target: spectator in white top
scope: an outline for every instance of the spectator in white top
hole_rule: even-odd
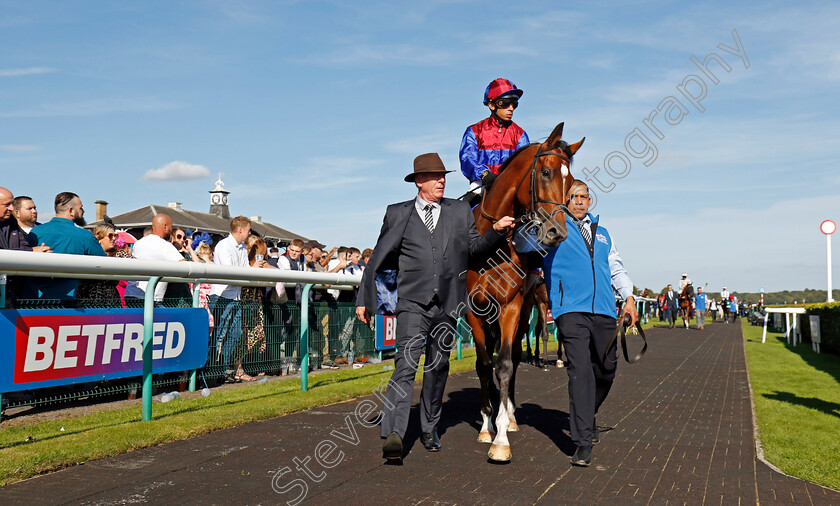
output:
[[[237,381],[241,381],[246,375],[240,363],[235,364],[235,369],[230,362],[241,339],[242,334],[240,296],[242,287],[230,285],[212,284],[208,299],[208,305],[216,323],[214,330],[217,356],[225,368],[225,374]],[[214,263],[218,265],[241,267],[250,267],[246,243],[251,231],[251,223],[249,219],[243,216],[238,216],[231,221],[230,226],[231,234],[217,243],[214,253]],[[266,260],[259,260],[254,263],[253,267],[262,267]]]
[[[326,268],[328,273],[339,273],[349,265],[349,261],[348,257],[350,249],[344,246],[340,246],[337,251],[337,258],[330,259]],[[326,291],[332,296],[333,300],[338,300],[340,291],[336,289],[330,289]]]
[[[142,238],[135,243],[132,254],[136,259],[147,260],[186,261],[170,241],[172,230],[172,219],[164,214],[157,214],[152,221],[152,233]],[[148,281],[128,281],[125,292],[125,298],[144,299]],[[167,288],[167,282],[160,282],[155,286],[154,298],[155,302],[162,302]]]

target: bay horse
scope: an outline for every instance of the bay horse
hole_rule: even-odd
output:
[[[482,425],[478,437],[479,442],[492,443],[488,455],[492,461],[509,461],[512,457],[507,432],[519,430],[514,415],[515,374],[523,352],[521,340],[528,327],[533,295],[536,283],[527,281],[529,268],[541,267],[542,258],[547,252],[517,253],[513,240],[504,242],[491,254],[471,261],[467,273],[467,285],[470,311],[467,315],[476,343],[476,368],[482,388]],[[492,187],[486,191],[473,213],[478,233],[485,234],[498,219],[504,216],[514,216],[520,224],[526,224],[541,245],[547,248],[555,247],[566,238],[566,208],[567,194],[574,179],[570,173],[571,160],[586,139],[571,145],[562,140],[563,123],[559,123],[546,141],[522,147],[507,159]],[[491,424],[493,409],[491,402],[491,390],[496,388],[493,378],[494,368],[499,390],[498,414],[495,419],[496,434],[494,439]]]
[[[692,284],[687,284],[683,289],[679,297],[679,303],[680,313],[684,321],[684,327],[689,328],[690,324],[691,306],[691,302],[694,296],[694,290]]]

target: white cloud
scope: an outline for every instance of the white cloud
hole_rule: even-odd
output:
[[[20,68],[4,69],[0,69],[0,77],[18,77],[32,75],[44,74],[49,73],[56,72],[57,70],[52,68],[46,67],[29,67],[27,68]]]
[[[42,104],[38,106],[4,113],[0,113],[0,117],[8,118],[27,117],[56,117],[79,116],[91,116],[107,114],[118,112],[142,112],[168,110],[179,108],[179,105],[154,98],[103,98],[71,103],[47,104]]]
[[[8,144],[4,145],[0,145],[0,150],[11,152],[22,153],[26,153],[39,151],[42,147],[35,145],[13,145]]]
[[[181,161],[173,161],[157,169],[151,169],[144,174],[143,179],[149,181],[180,181],[204,178],[209,176],[210,172],[206,167]]]

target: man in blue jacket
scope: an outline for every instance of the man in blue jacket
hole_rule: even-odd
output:
[[[614,289],[625,301],[621,316],[630,315],[633,325],[638,319],[633,292],[633,286],[617,250],[607,230],[599,225],[599,218],[587,213],[591,203],[588,188],[582,181],[575,180],[571,187],[567,204],[571,214],[565,218],[569,237],[544,258],[545,277],[552,313],[568,359],[566,364],[569,381],[569,413],[571,438],[578,448],[571,460],[572,465],[590,466],[592,445],[599,442],[595,421],[595,415],[608,394],[615,376],[617,362],[616,343],[607,348],[616,330]]]
[[[698,287],[697,292],[695,296],[695,314],[696,322],[698,330],[703,330],[705,322],[706,300],[706,296],[704,292],[702,287]]]
[[[44,244],[52,248],[54,252],[59,253],[98,256],[107,256],[102,247],[91,232],[82,228],[86,224],[82,202],[77,194],[70,192],[62,192],[56,196],[54,205],[55,217],[47,223],[35,226],[27,237],[27,241],[31,244]],[[75,300],[75,291],[79,283],[79,279],[59,278],[44,278],[31,284],[30,289],[36,291],[37,298],[46,299]]]

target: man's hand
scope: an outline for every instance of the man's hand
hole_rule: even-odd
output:
[[[369,314],[365,306],[357,306],[356,309],[356,315],[357,317],[362,323],[367,324],[369,323]]]
[[[52,253],[53,251],[51,248],[44,243],[43,242],[40,246],[36,246],[31,249],[35,252]]]
[[[629,296],[625,301],[622,311],[621,319],[623,320],[624,315],[631,315],[631,322],[630,327],[634,326],[638,320],[638,314],[636,306],[634,296]]]
[[[506,231],[513,228],[515,223],[515,219],[509,216],[504,216],[493,224],[493,229],[498,232]]]

